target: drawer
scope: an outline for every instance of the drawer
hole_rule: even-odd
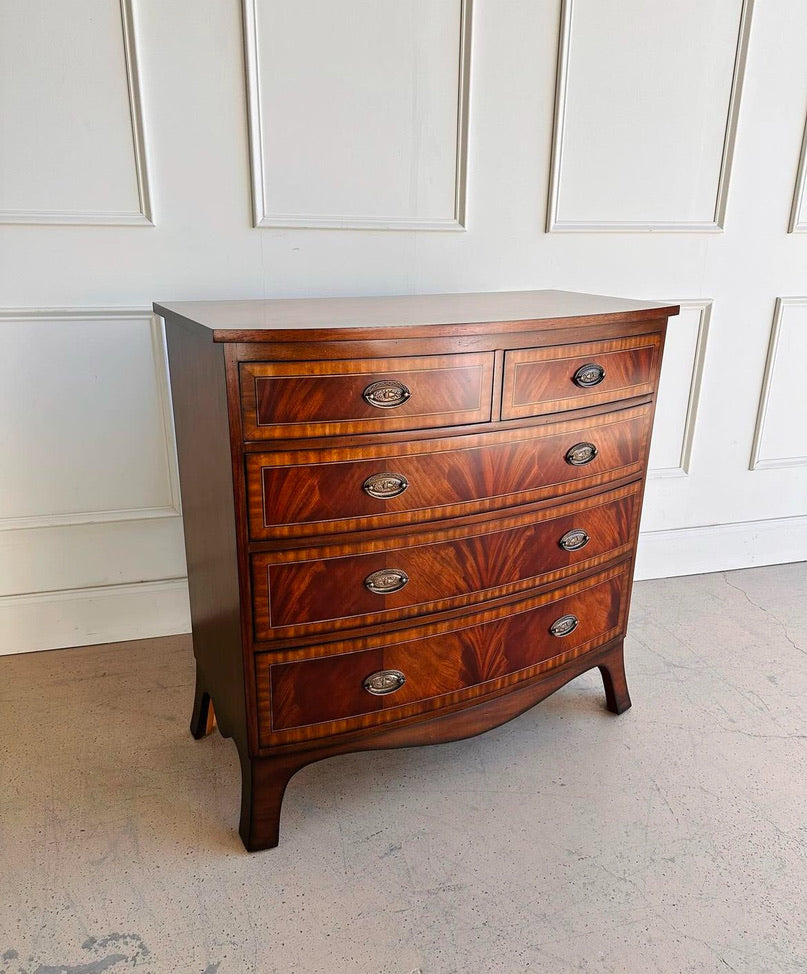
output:
[[[648,405],[583,419],[492,433],[372,447],[248,454],[245,458],[250,532],[254,540],[328,533],[415,523],[504,508],[603,484],[620,477],[640,474],[647,451],[652,413]]]
[[[423,627],[400,634],[393,644],[389,633],[380,645],[358,651],[343,651],[337,654],[277,662],[275,654],[260,654],[256,659],[261,744],[312,738],[401,718],[461,703],[516,683],[569,660],[621,633],[628,585],[625,563],[581,583],[507,607],[505,612],[478,613],[437,627]]]
[[[249,362],[240,364],[241,404],[244,436],[246,440],[311,437],[415,429],[486,422],[491,419],[494,352],[411,357],[299,362]]]
[[[626,554],[633,543],[638,525],[640,482],[573,503],[513,517],[436,532],[415,534],[399,539],[315,549],[267,552],[252,556],[252,580],[255,638],[259,640],[272,640],[409,618],[503,596],[556,580]]]
[[[660,360],[661,338],[657,333],[614,340],[581,344],[507,351],[505,355],[502,419],[515,419],[619,400],[649,394],[653,391]]]

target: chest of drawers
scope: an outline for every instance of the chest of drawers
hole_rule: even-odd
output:
[[[215,726],[236,742],[242,769],[241,837],[249,850],[277,845],[282,798],[290,776],[311,762],[344,752],[442,742],[473,735],[513,718],[579,674],[599,666],[608,708],[616,714],[630,707],[622,653],[654,406],[667,318],[679,311],[673,306],[554,291],[377,298],[158,303],[154,310],[165,319],[177,441],[197,678],[191,730],[199,738]]]

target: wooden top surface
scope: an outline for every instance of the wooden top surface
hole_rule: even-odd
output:
[[[401,337],[423,337],[497,331],[539,330],[571,324],[599,324],[665,317],[679,313],[678,306],[660,302],[645,302],[613,297],[555,290],[521,291],[367,297],[168,302],[155,302],[154,309],[157,314],[177,317],[211,330],[214,342],[308,341],[388,338],[390,328],[402,328]]]

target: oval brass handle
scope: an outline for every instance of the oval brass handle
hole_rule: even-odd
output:
[[[588,363],[578,368],[573,377],[573,382],[578,386],[582,388],[594,387],[605,379],[605,369],[597,363]]]
[[[568,464],[576,466],[581,466],[589,463],[597,457],[598,453],[597,447],[593,444],[589,442],[580,442],[571,447],[565,454],[565,459]]]
[[[411,390],[402,382],[392,379],[386,379],[373,382],[365,388],[362,394],[367,403],[377,408],[392,408],[402,405],[411,397]]]
[[[380,499],[385,499],[399,496],[408,488],[409,482],[404,475],[387,472],[381,472],[372,475],[366,479],[363,485],[363,489],[369,496]]]
[[[402,688],[406,681],[406,677],[401,671],[393,669],[378,671],[366,677],[363,683],[363,688],[372,695],[380,696],[393,693]]]
[[[567,551],[576,551],[586,546],[590,540],[590,537],[584,529],[580,528],[574,528],[567,532],[560,538],[558,543],[561,548]]]
[[[560,617],[550,626],[549,630],[552,635],[556,637],[563,637],[568,635],[576,629],[579,623],[579,619],[574,614],[568,614]]]
[[[382,595],[393,593],[399,591],[408,583],[409,579],[408,575],[403,570],[395,569],[383,569],[374,572],[367,576],[364,583],[368,590],[375,594]]]

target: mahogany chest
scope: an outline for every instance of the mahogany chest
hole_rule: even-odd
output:
[[[282,796],[290,776],[307,764],[338,753],[454,740],[487,730],[519,714],[582,672],[600,667],[608,709],[619,714],[630,706],[622,655],[647,460],[666,323],[676,306],[554,291],[369,298],[160,303],[153,307],[165,320],[177,441],[197,677],[191,731],[198,739],[215,726],[236,742],[242,769],[241,837],[250,851],[277,845]]]

